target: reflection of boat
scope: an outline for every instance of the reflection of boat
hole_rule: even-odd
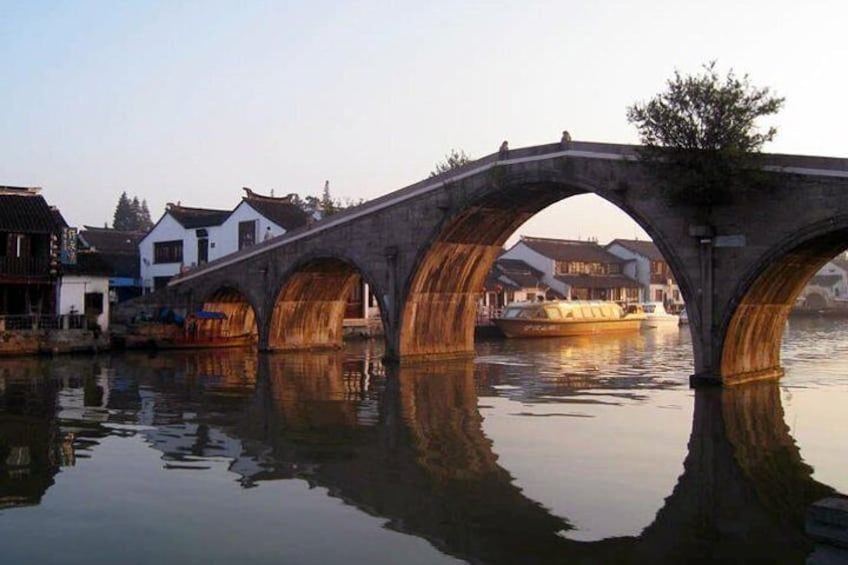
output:
[[[226,323],[227,319],[226,314],[219,312],[199,311],[187,316],[183,324],[147,323],[133,327],[128,331],[124,339],[126,348],[139,348],[148,347],[165,349],[188,348],[234,347],[254,345],[256,337],[250,333],[230,334]]]
[[[649,302],[640,304],[645,314],[645,319],[642,326],[649,327],[656,327],[657,325],[672,324],[679,325],[680,316],[668,313],[662,302]]]
[[[645,316],[637,307],[626,312],[615,302],[595,301],[554,301],[552,302],[532,302],[514,303],[507,306],[500,317],[492,320],[507,337],[532,337],[561,336],[634,331],[638,330]]]

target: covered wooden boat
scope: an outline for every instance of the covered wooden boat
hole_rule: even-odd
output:
[[[621,332],[633,332],[639,330],[645,315],[640,309],[631,307],[627,312],[614,302],[600,301],[577,301],[528,302],[515,303],[505,307],[501,316],[492,320],[506,337],[552,337]]]
[[[125,348],[134,348],[181,349],[200,348],[239,347],[254,345],[256,341],[256,335],[251,333],[231,334],[226,323],[226,315],[220,312],[199,311],[187,316],[182,324],[149,322],[132,327],[124,337]]]

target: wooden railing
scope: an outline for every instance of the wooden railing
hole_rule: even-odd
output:
[[[70,314],[66,315],[0,315],[0,331],[4,331],[50,329],[87,329],[86,318],[83,314]]]
[[[0,256],[0,275],[46,276],[49,274],[49,264],[47,258],[41,257],[22,257]]]

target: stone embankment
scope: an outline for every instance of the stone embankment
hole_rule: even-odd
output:
[[[36,329],[34,330],[9,330],[0,332],[0,356],[9,356],[43,354],[58,354],[84,352],[95,352],[109,349],[110,345],[109,335],[91,330],[73,329]]]

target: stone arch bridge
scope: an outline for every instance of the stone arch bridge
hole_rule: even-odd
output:
[[[473,354],[476,301],[479,289],[506,239],[525,221],[550,204],[575,195],[593,193],[620,207],[648,233],[669,263],[688,306],[695,359],[694,383],[735,383],[781,376],[780,345],[788,311],[807,281],[823,264],[848,247],[848,159],[779,155],[762,156],[769,187],[737,190],[728,202],[714,207],[707,219],[697,207],[670,203],[637,158],[637,146],[571,142],[503,151],[391,193],[324,220],[195,269],[172,281],[168,287],[191,304],[227,302],[245,323],[256,322],[261,350],[291,350],[341,346],[345,296],[360,274],[377,295],[385,331],[387,358],[403,361],[423,360]]]

